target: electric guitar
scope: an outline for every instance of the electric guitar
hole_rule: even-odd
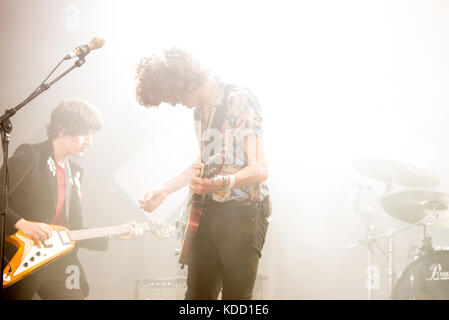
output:
[[[32,239],[19,231],[13,235],[6,238],[6,241],[11,243],[18,249],[8,264],[7,262],[3,272],[3,286],[5,288],[24,278],[51,262],[70,252],[75,246],[76,241],[129,234],[131,230],[131,226],[126,225],[89,229],[75,230],[71,231],[62,226],[54,225],[48,225],[51,229],[52,236],[43,242],[39,242],[40,247],[36,245]],[[170,237],[174,235],[175,228],[160,221],[152,220],[136,225],[143,230],[151,232],[159,239]]]
[[[181,214],[176,223],[178,232],[178,238],[182,238],[180,248],[175,250],[175,254],[179,254],[179,263],[183,265],[188,265],[191,250],[194,239],[197,233],[203,210],[203,205],[205,198],[205,194],[203,195],[196,194],[189,191],[187,198],[181,211]],[[221,164],[215,164],[220,155],[215,155],[202,167],[200,174],[200,178],[211,178],[221,172],[223,165]]]

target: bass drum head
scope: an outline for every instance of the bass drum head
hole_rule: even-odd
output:
[[[438,250],[421,257],[410,263],[401,275],[394,288],[392,295],[392,299],[406,300],[449,300],[449,251],[445,250]]]

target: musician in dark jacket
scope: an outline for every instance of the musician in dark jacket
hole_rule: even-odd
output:
[[[81,184],[83,169],[71,160],[69,156],[83,156],[84,152],[92,145],[92,134],[102,128],[101,114],[90,104],[81,100],[64,100],[53,110],[47,130],[48,140],[37,144],[21,144],[9,160],[9,209],[6,221],[7,236],[19,231],[32,238],[36,244],[41,243],[51,237],[51,228],[46,224],[61,225],[73,230],[83,228],[81,206],[82,193]],[[5,289],[5,298],[10,299],[31,299],[36,292],[43,299],[85,299],[89,290],[84,271],[77,256],[78,242],[76,248],[66,255]],[[108,238],[80,241],[79,246],[94,250],[105,251],[108,247]],[[129,223],[131,231],[129,235],[122,237],[124,239],[133,238],[143,232],[135,227],[135,221]],[[10,257],[12,253],[12,246],[6,246],[6,254]]]

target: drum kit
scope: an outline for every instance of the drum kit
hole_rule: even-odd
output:
[[[379,235],[373,235],[372,227],[368,226],[366,239],[357,242],[346,247],[351,248],[364,244],[368,250],[368,284],[372,283],[373,275],[372,261],[374,245],[380,248],[376,241],[382,238],[388,238],[388,255],[383,252],[388,258],[389,292],[391,299],[427,299],[431,300],[444,299],[449,299],[449,250],[438,250],[433,247],[431,239],[428,235],[428,229],[441,228],[449,229],[449,194],[425,189],[435,187],[440,183],[440,179],[426,170],[407,164],[388,160],[374,159],[361,159],[353,162],[353,167],[361,174],[386,184],[385,192],[380,198],[380,203],[384,211],[394,218],[408,224],[401,229],[391,230]],[[401,232],[416,227],[422,228],[422,244],[415,253],[414,259],[405,269],[396,282],[393,259],[394,255],[394,236]],[[372,299],[373,287],[368,285],[368,299]],[[407,188],[402,191],[396,191],[399,186]]]

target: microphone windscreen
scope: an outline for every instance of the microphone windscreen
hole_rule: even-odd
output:
[[[89,48],[92,50],[101,48],[104,45],[105,41],[104,39],[98,37],[94,37],[88,44]]]

